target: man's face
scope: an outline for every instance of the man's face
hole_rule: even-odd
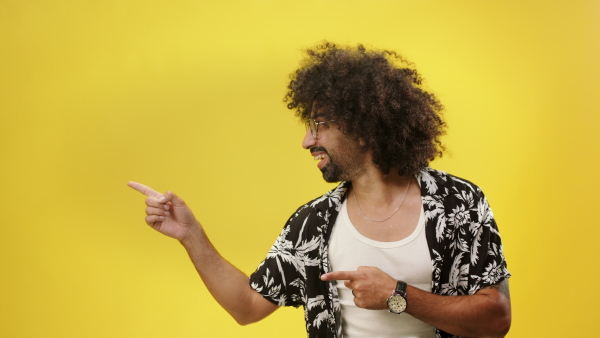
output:
[[[307,130],[302,145],[304,148],[309,150],[316,160],[319,160],[318,167],[322,172],[324,180],[328,182],[335,182],[352,180],[364,173],[366,160],[365,151],[361,148],[357,142],[341,132],[334,121],[330,122],[318,124],[318,134],[316,140],[312,135],[310,130]],[[312,117],[318,122],[330,121],[320,114],[314,114]]]

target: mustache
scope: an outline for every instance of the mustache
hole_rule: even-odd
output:
[[[309,148],[309,150],[311,154],[315,152],[321,151],[326,153],[328,154],[327,150],[325,148],[317,146]]]

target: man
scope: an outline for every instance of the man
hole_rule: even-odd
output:
[[[503,337],[509,330],[511,318],[507,270],[499,235],[492,212],[482,191],[470,182],[427,167],[429,161],[440,155],[443,149],[439,140],[446,126],[440,116],[442,106],[433,95],[420,88],[421,78],[409,63],[393,52],[368,51],[360,45],[356,49],[339,47],[327,43],[310,50],[306,62],[293,75],[285,101],[308,126],[302,146],[312,154],[326,182],[343,182],[326,194],[302,206],[292,215],[265,259],[249,278],[223,259],[210,243],[199,223],[182,200],[171,192],[161,194],[139,183],[129,182],[131,187],[147,195],[146,222],[161,233],[177,239],[182,243],[211,294],[241,325],[263,319],[281,306],[304,306],[306,326],[309,337],[453,337]]]

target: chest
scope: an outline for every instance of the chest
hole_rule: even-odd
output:
[[[377,267],[394,278],[404,280],[425,290],[431,289],[431,279],[432,263],[425,232],[425,219],[422,209],[419,210],[413,231],[403,238],[397,241],[380,241],[367,237],[360,233],[352,223],[348,216],[346,203],[344,204],[334,224],[330,240],[328,253],[333,271],[354,271],[360,266],[372,266]]]
[[[348,218],[355,229],[362,235],[373,240],[383,242],[393,242],[402,240],[406,238],[415,231],[422,211],[422,202],[420,193],[418,186],[411,190],[407,197],[397,211],[393,209],[386,211],[377,210],[377,206],[368,208],[365,207],[361,208],[357,201],[353,196],[349,196],[346,201]],[[392,211],[393,213],[389,219],[379,222],[373,220],[381,220],[389,216]],[[378,215],[371,218],[371,214]]]

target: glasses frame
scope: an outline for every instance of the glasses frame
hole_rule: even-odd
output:
[[[317,121],[314,119],[310,118],[305,122],[306,130],[310,130],[311,134],[311,135],[314,139],[318,139],[318,128],[320,124],[328,123],[330,122],[334,122],[334,120],[322,121]]]

